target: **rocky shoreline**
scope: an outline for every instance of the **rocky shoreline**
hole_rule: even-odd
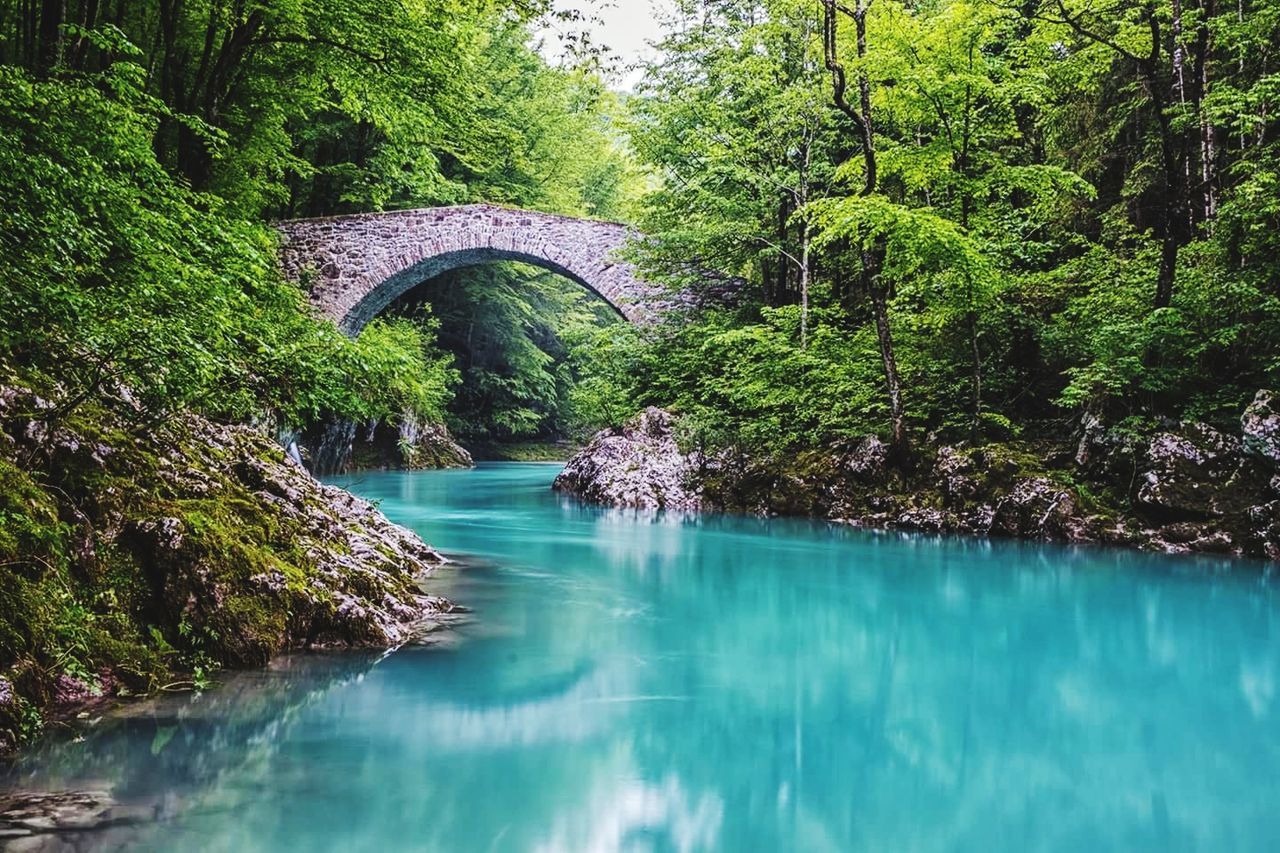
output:
[[[648,409],[623,427],[600,432],[568,465],[553,487],[588,501],[614,506],[691,511],[703,509],[773,515],[817,516],[856,526],[929,532],[1013,537],[1030,540],[1122,545],[1169,553],[1205,553],[1280,560],[1280,395],[1261,390],[1242,416],[1239,434],[1228,434],[1201,423],[1177,424],[1147,435],[1135,435],[1087,421],[1073,441],[940,445],[918,453],[907,466],[893,461],[889,446],[873,435],[848,444],[762,459],[728,451],[707,453],[678,446],[678,418],[660,409]]]
[[[40,394],[13,380],[0,387],[0,602],[0,754],[29,741],[51,720],[161,688],[199,686],[219,667],[258,667],[286,650],[343,647],[395,647],[411,639],[427,618],[453,609],[451,602],[424,594],[418,580],[448,561],[414,534],[392,523],[370,503],[319,482],[269,436],[248,427],[218,424],[186,412],[150,423],[125,392],[68,405],[53,389]]]

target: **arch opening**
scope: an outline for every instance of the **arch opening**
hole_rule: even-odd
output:
[[[510,262],[536,267],[564,278],[584,288],[609,306],[620,319],[627,320],[627,315],[620,306],[585,279],[566,267],[544,257],[521,251],[484,247],[441,252],[411,265],[386,278],[376,285],[339,320],[339,325],[346,334],[358,335],[368,323],[407,294],[439,277],[458,270],[482,267],[487,264]]]
[[[446,265],[416,265],[418,270],[430,268],[442,270],[422,281],[397,283],[393,291],[379,293],[380,313],[364,322],[424,324],[440,353],[450,357],[458,378],[446,411],[449,434],[475,458],[483,460],[565,459],[596,426],[583,420],[577,396],[580,383],[589,378],[601,341],[618,339],[617,327],[628,323],[616,305],[574,276],[564,274],[552,264],[512,260],[513,253],[453,253]],[[355,433],[351,454],[352,468],[403,468],[403,426],[393,421],[367,425]]]

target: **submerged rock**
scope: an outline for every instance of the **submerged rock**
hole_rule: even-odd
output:
[[[62,791],[58,792],[25,792],[0,795],[0,844],[10,850],[52,851],[81,849],[75,840],[86,834],[119,827],[137,825],[156,819],[156,809],[119,803],[107,791]]]
[[[696,484],[698,466],[693,456],[681,452],[676,441],[674,415],[661,409],[648,408],[623,427],[599,432],[585,448],[570,461],[554,482],[553,489],[597,503],[614,506],[648,509],[699,510],[703,503],[700,489]]]

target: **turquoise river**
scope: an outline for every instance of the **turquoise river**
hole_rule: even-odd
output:
[[[869,532],[801,520],[652,514],[591,508],[550,492],[555,465],[502,463],[464,472],[366,474],[338,481],[458,560],[429,584],[474,612],[392,655],[298,655],[264,672],[230,676],[208,693],[153,702],[99,722],[77,739],[51,739],[8,772],[10,787],[102,790],[148,811],[149,819],[74,840],[75,849],[258,851],[783,851],[1278,850],[1280,837],[1280,608],[1261,566],[1114,551]]]

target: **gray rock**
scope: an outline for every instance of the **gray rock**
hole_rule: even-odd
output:
[[[408,469],[439,468],[469,468],[474,466],[473,458],[467,450],[457,443],[445,425],[422,422],[410,412],[402,416],[398,425],[397,448],[399,452],[401,466]]]
[[[1274,467],[1280,465],[1280,395],[1268,390],[1259,390],[1254,400],[1244,411],[1241,421],[1244,451],[1249,454],[1264,459]]]
[[[887,470],[891,447],[875,435],[868,435],[860,440],[844,461],[844,469],[860,481],[873,482],[882,479]]]
[[[1215,517],[1225,514],[1221,499],[1240,463],[1240,441],[1202,424],[1191,424],[1183,427],[1180,433],[1165,432],[1152,437],[1146,451],[1146,466],[1137,495],[1137,502],[1158,516],[1168,519],[1189,519]]]
[[[941,446],[938,451],[933,473],[947,506],[952,507],[963,506],[977,495],[979,488],[978,480],[973,476],[975,467],[970,456],[950,446]]]
[[[1096,413],[1092,411],[1086,411],[1082,418],[1080,429],[1080,437],[1075,455],[1075,461],[1078,466],[1083,467],[1087,466],[1094,456],[1098,446],[1102,444],[1106,431],[1103,419]]]
[[[553,484],[555,490],[597,503],[622,507],[695,511],[701,508],[703,502],[700,490],[693,484],[699,464],[695,458],[680,451],[675,436],[676,419],[671,413],[655,408],[648,408],[623,427],[599,432],[584,449],[569,462]]]
[[[79,501],[95,515],[84,520],[96,531],[100,546],[118,547],[134,556],[152,593],[148,622],[163,629],[183,622],[210,631],[205,650],[227,665],[259,665],[286,649],[314,645],[396,646],[407,641],[424,618],[439,611],[438,603],[422,594],[417,580],[448,561],[409,531],[394,524],[370,504],[320,482],[287,456],[272,432],[261,427],[222,425],[187,412],[145,435],[119,428],[111,407],[105,404],[96,416],[119,450],[157,459],[153,478],[127,500],[95,494]],[[0,390],[0,431],[23,442],[24,460],[43,467],[100,465],[98,451],[67,427],[45,432],[30,429],[31,393],[19,388]],[[225,500],[220,506],[263,521],[263,527],[237,531],[233,520],[195,515],[203,524],[168,512],[194,499]],[[54,686],[57,706],[81,705],[103,691],[103,684],[85,685],[63,676]],[[292,571],[244,572],[241,554],[277,547]],[[126,479],[117,479],[110,489],[132,488]],[[165,502],[155,502],[155,493],[168,496]]]
[[[934,533],[955,530],[955,521],[941,510],[930,508],[913,508],[904,511],[898,515],[894,522],[896,526],[904,529]]]
[[[1085,538],[1080,531],[1079,511],[1074,497],[1070,491],[1049,479],[1041,477],[1031,477],[1018,480],[1009,492],[996,502],[989,532],[1001,535],[1032,539],[1055,540],[1075,540]]]

